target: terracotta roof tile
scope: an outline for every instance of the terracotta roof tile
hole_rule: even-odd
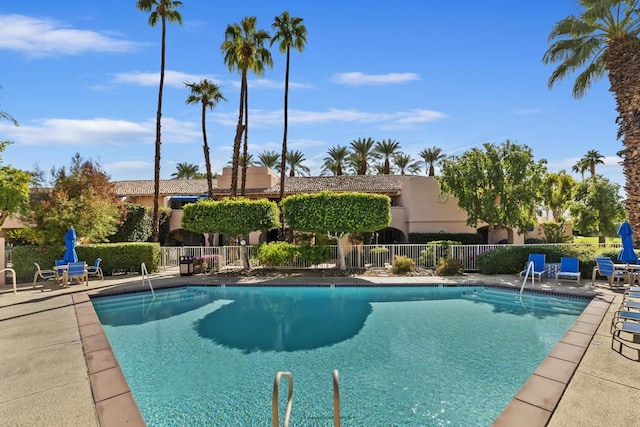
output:
[[[207,179],[176,179],[174,180],[160,180],[160,195],[194,195],[207,194]],[[117,196],[145,196],[154,194],[154,180],[132,180],[128,181],[118,181],[114,182],[116,190]],[[213,184],[215,188],[216,183],[214,179]]]

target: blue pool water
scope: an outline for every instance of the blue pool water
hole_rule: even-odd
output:
[[[190,287],[145,293],[93,299],[93,304],[143,416],[149,426],[271,426],[271,396],[274,377],[279,370],[292,372],[294,380],[294,402],[290,426],[333,426],[332,370],[340,370],[341,416],[343,426],[489,426],[587,305],[586,299],[531,295],[477,286],[473,287],[404,287],[382,288],[360,287],[222,287]],[[286,380],[281,390],[280,409],[286,405]]]

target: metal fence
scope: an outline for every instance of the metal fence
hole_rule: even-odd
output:
[[[429,268],[435,268],[441,258],[450,256],[462,262],[463,270],[469,272],[478,271],[477,259],[478,255],[506,246],[501,244],[463,245],[405,244],[394,244],[392,245],[366,245],[346,246],[345,251],[346,268],[358,268],[377,267],[384,268],[391,265],[395,256],[405,256],[413,260],[416,267]],[[181,257],[192,257],[197,261],[198,257],[206,261],[209,266],[221,270],[238,268],[242,267],[242,249],[246,250],[251,267],[261,267],[260,263],[254,257],[257,246],[235,246],[213,247],[185,246],[183,247],[161,247],[161,268],[179,267]],[[338,264],[338,253],[337,246],[328,246],[330,253],[329,259],[325,263],[314,265],[303,259],[294,259],[289,264],[276,267],[286,269],[333,268]],[[592,244],[569,244],[559,244],[521,245],[530,248],[544,246],[574,246],[592,247]],[[618,248],[622,246],[616,242],[604,245],[598,245],[602,248]]]

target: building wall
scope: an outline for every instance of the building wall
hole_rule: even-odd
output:
[[[268,168],[263,166],[247,167],[247,183],[245,187],[247,189],[262,188],[268,188],[279,183],[279,176]],[[227,190],[231,188],[232,167],[224,167],[221,175],[217,177],[217,188]],[[239,170],[238,177],[238,190],[241,186],[242,180],[242,175],[241,170]]]

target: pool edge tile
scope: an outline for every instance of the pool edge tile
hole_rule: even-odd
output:
[[[136,427],[147,427],[137,405],[130,392],[128,392],[102,401],[96,404],[96,409],[98,416],[100,427],[120,427],[124,425]]]

